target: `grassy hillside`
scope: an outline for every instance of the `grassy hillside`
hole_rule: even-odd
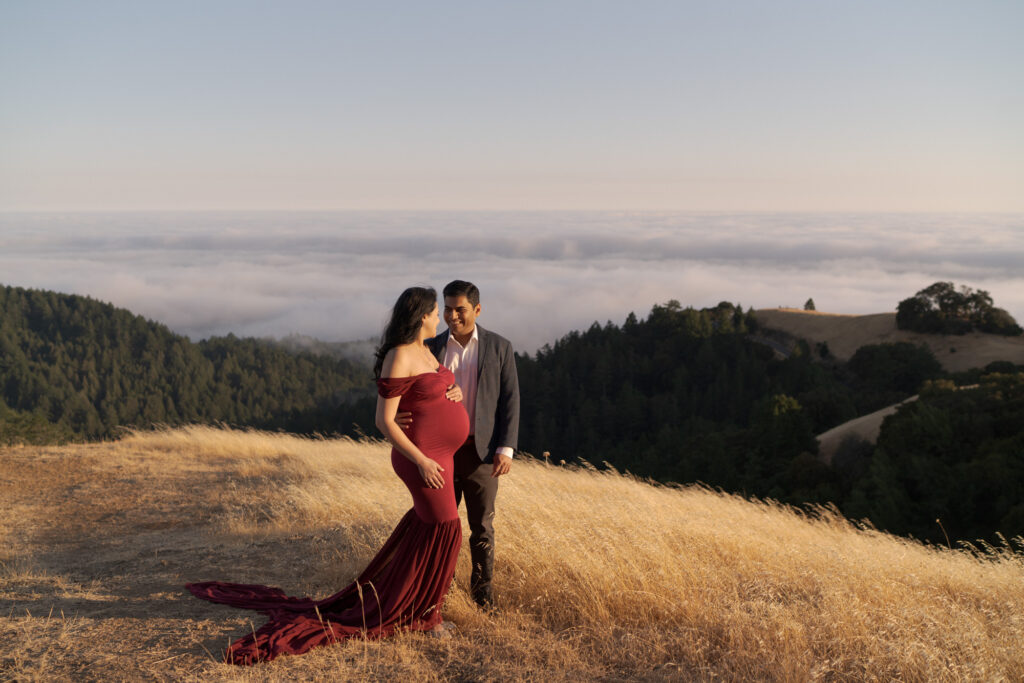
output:
[[[226,641],[247,631],[254,614],[195,600],[181,588],[186,581],[214,579],[274,584],[294,594],[326,595],[353,579],[410,504],[407,492],[390,470],[385,445],[300,438],[277,434],[189,428],[133,435],[114,443],[0,449],[0,665],[0,678],[63,680],[157,679],[278,680],[396,679],[401,680],[561,679],[796,680],[1021,680],[1024,674],[1024,556],[1004,550],[976,556],[860,529],[829,514],[813,521],[788,509],[695,488],[663,488],[620,475],[519,461],[502,484],[497,518],[499,611],[484,617],[467,600],[468,558],[463,554],[446,612],[460,630],[448,641],[410,634],[379,643],[352,642],[247,670],[218,663]]]
[[[1010,337],[974,332],[962,335],[925,334],[897,329],[895,312],[866,315],[843,315],[793,309],[762,309],[754,312],[756,320],[764,327],[782,332],[794,338],[805,339],[813,345],[827,343],[829,351],[838,359],[848,361],[861,345],[906,342],[927,346],[947,371],[957,372],[984,367],[994,361],[1007,361],[1024,365],[1024,337]]]

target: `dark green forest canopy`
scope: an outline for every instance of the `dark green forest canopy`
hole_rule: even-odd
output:
[[[532,398],[522,406],[521,447],[533,453],[549,451],[556,460],[579,457],[665,480],[700,481],[725,488],[766,495],[772,488],[762,465],[766,459],[791,458],[804,451],[815,452],[814,434],[857,416],[853,393],[831,367],[814,361],[806,346],[798,347],[789,358],[779,359],[770,347],[753,341],[748,334],[757,322],[740,307],[725,302],[712,309],[683,308],[675,301],[654,307],[645,321],[631,314],[621,328],[609,324],[570,334],[531,357],[519,357],[521,384]]]
[[[285,350],[275,345],[231,335],[195,343],[160,324],[91,298],[3,286],[0,297],[0,400],[11,420],[20,415],[18,432],[28,429],[25,414],[55,424],[55,434],[90,439],[114,437],[119,426],[213,422],[304,432],[322,429],[334,419],[342,396],[369,383],[369,371],[341,358]]]
[[[903,407],[885,422],[875,448],[859,462],[848,460],[836,464],[840,470],[854,468],[863,470],[852,487],[846,510],[849,515],[869,518],[877,527],[943,543],[947,533],[951,539],[984,540],[994,544],[996,531],[1007,539],[1024,533],[1024,365],[992,364],[1006,371],[980,375],[975,382],[958,386],[953,380],[939,380],[926,384],[919,400]]]

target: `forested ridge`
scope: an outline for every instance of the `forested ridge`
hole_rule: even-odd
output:
[[[87,297],[0,286],[0,441],[27,440],[97,439],[115,436],[118,426],[212,422],[303,432],[320,430],[336,421],[339,402],[349,391],[366,386],[368,370],[342,358],[286,350],[277,345],[228,335],[195,343],[160,324]]]
[[[852,518],[866,518],[879,528],[936,542],[982,538],[997,543],[997,531],[1009,539],[1024,532],[1024,367],[1004,362],[958,375],[946,374],[928,349],[907,343],[862,346],[846,364],[829,357],[825,348],[812,349],[803,342],[784,360],[755,339],[757,320],[727,301],[712,309],[696,310],[673,302],[655,306],[645,321],[631,314],[623,326],[595,324],[586,332],[573,332],[531,357],[518,357],[523,404],[519,446],[534,455],[547,451],[553,461],[582,459],[662,481],[699,482],[729,491],[797,504],[832,504]],[[845,442],[830,464],[818,459],[815,435],[858,416],[898,402],[922,391],[921,396],[888,420],[876,445],[855,441]]]
[[[785,359],[761,341],[753,315],[730,302],[699,311],[672,301],[654,306],[644,320],[631,313],[621,326],[609,323],[570,333],[532,355],[517,355],[522,399],[519,449],[538,457],[547,452],[552,463],[585,461],[668,482],[701,482],[724,490],[797,504],[833,504],[850,517],[868,519],[880,528],[932,540],[1013,537],[1024,532],[1024,366],[1001,363],[960,375],[948,375],[926,348],[905,343],[864,346],[845,364],[830,356],[826,348],[799,343]],[[115,437],[119,426],[224,422],[234,425],[308,433],[373,434],[375,395],[369,368],[304,339],[285,343],[225,336],[194,343],[162,325],[89,298],[9,287],[0,288],[0,443],[38,443]],[[918,393],[922,396],[888,419],[876,445],[853,441],[843,444],[829,464],[818,458],[815,434]]]

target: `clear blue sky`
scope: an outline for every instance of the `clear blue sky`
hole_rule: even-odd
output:
[[[1024,1],[743,1],[345,2],[0,0],[0,210],[161,209],[599,209],[923,211],[1024,211]]]

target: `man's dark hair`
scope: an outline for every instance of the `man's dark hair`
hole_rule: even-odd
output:
[[[480,300],[480,296],[478,288],[470,282],[459,280],[453,280],[444,287],[443,292],[443,297],[452,297],[465,296],[470,305],[475,306],[479,304]]]

